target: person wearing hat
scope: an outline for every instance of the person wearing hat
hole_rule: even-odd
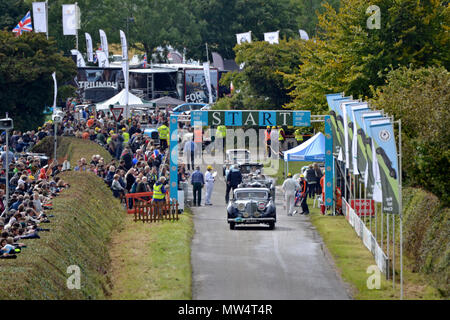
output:
[[[212,205],[211,201],[211,197],[213,190],[215,178],[214,179],[214,174],[212,173],[213,167],[210,165],[209,165],[205,174],[206,195],[205,204],[206,205]]]
[[[287,178],[284,182],[282,186],[282,190],[284,191],[286,206],[287,215],[292,216],[294,212],[295,204],[295,196],[296,192],[300,189],[300,187],[299,183],[292,178],[292,174],[288,172]]]
[[[127,145],[130,139],[130,136],[128,132],[127,131],[126,127],[123,127],[122,130],[122,136],[124,140],[123,144],[124,146]]]
[[[307,204],[307,192],[308,188],[306,179],[305,178],[304,174],[302,174],[301,173],[299,182],[300,186],[300,198],[302,211],[301,214],[308,215],[309,213],[309,208]]]
[[[286,138],[285,132],[282,126],[278,126],[278,133],[279,147],[280,151],[283,151],[285,146],[284,147]]]

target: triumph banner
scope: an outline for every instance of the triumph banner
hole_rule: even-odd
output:
[[[341,98],[333,99],[334,109],[336,112],[337,128],[338,128],[337,132],[340,137],[340,142],[341,144],[339,146],[342,151],[344,158],[344,162],[345,160],[345,142],[346,140],[345,135],[346,131],[345,129],[346,125],[345,124],[346,122],[344,116],[346,116],[344,113],[343,109],[341,108],[341,104],[347,102],[354,102],[354,100],[350,97],[343,97]]]
[[[367,157],[364,144],[365,134],[363,129],[364,127],[362,116],[365,113],[369,112],[371,110],[367,107],[363,105],[357,106],[352,108],[352,112],[354,127],[354,132],[352,150],[352,156],[355,161],[354,164],[358,169],[359,172],[361,173],[365,172],[367,161]]]
[[[337,154],[340,151],[336,148],[342,144],[340,139],[340,135],[338,135],[337,120],[336,111],[334,108],[334,99],[342,98],[342,94],[340,93],[336,93],[338,94],[330,94],[326,95],[327,101],[330,111],[329,110],[330,117],[331,127],[333,138],[333,143],[332,152]]]
[[[394,133],[393,126],[389,119],[383,119],[379,120],[371,120],[370,125],[374,150],[374,155],[376,155],[381,182],[382,196],[383,211],[388,213],[399,214],[399,183],[398,178],[399,174],[398,167],[398,161],[396,143]]]
[[[364,137],[363,135],[364,146],[364,150],[366,154],[366,158],[367,162],[366,161],[365,176],[365,187],[367,191],[368,198],[373,198],[374,190],[375,178],[373,174],[373,163],[372,142],[370,128],[370,120],[380,119],[383,117],[381,113],[382,112],[374,111],[372,112],[362,113],[363,129]]]

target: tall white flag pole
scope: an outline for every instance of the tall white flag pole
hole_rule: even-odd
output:
[[[125,86],[125,97],[126,111],[125,115],[127,119],[128,119],[130,115],[129,112],[129,68],[128,53],[128,49],[126,37],[125,33],[121,30],[120,31],[120,37],[122,49],[122,67],[124,76]]]
[[[46,9],[46,24],[47,26],[46,31],[46,36],[48,41],[49,37],[48,24],[48,0],[46,0],[45,11]]]

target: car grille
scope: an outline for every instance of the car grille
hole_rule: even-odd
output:
[[[249,202],[248,204],[247,202],[246,208],[246,212],[250,214],[251,215],[253,215],[256,211],[257,213],[257,203],[255,202]]]

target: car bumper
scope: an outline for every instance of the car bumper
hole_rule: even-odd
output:
[[[228,223],[232,222],[236,223],[249,224],[255,224],[272,222],[276,222],[276,218],[272,217],[268,217],[266,218],[228,218]]]

